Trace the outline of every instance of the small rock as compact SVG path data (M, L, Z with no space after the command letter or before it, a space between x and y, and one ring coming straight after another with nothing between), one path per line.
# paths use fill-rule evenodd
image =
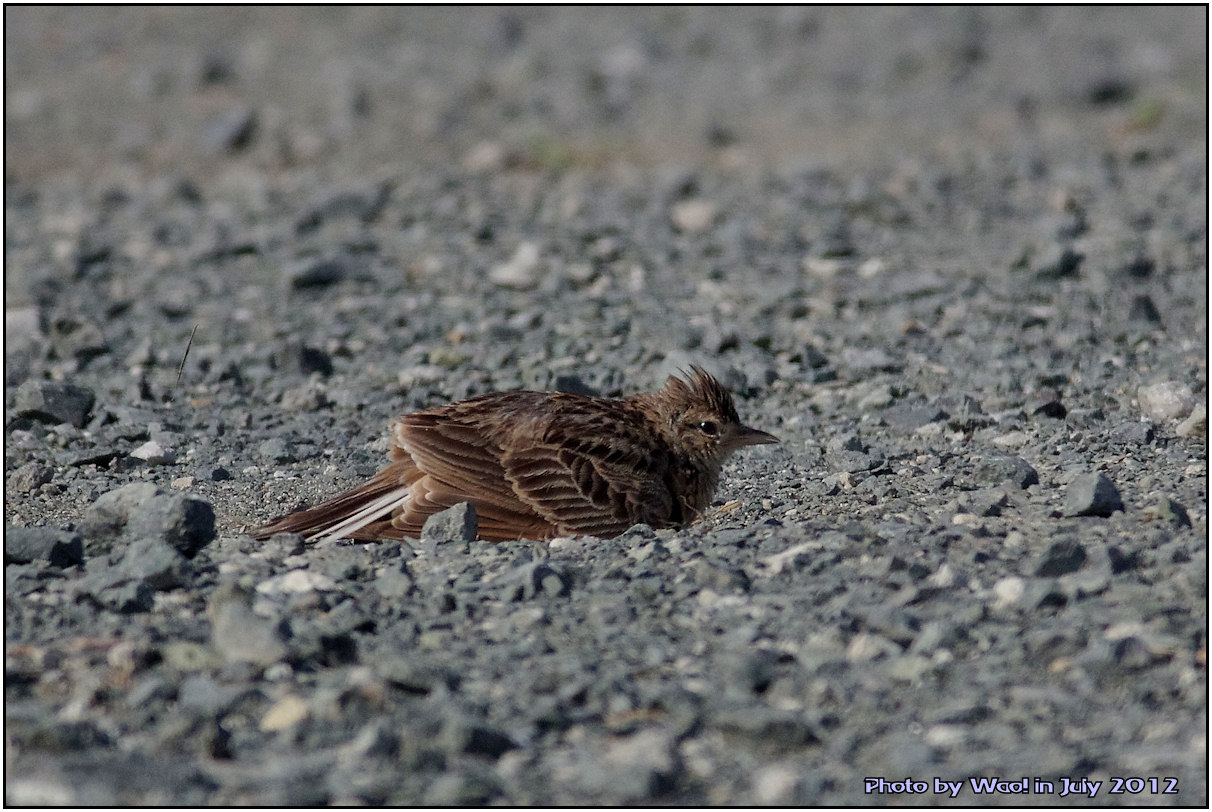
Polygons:
M625 738L611 742L602 757L602 764L613 777L614 788L625 801L635 801L660 795L671 789L681 766L675 752L675 746L668 733L652 729L645 729Z
M125 528L125 534L134 539L146 538L161 539L188 559L192 557L215 538L215 516L212 506L204 500L179 494L157 494L132 514Z
M29 493L52 481L53 477L53 469L49 467L36 462L30 462L16 469L8 479L7 486L13 493Z
M82 565L84 561L82 540L78 535L48 527L18 527L10 526L5 528L4 541L4 564L15 563L22 564L40 560L48 561L52 566L63 567Z
M118 571L132 579L146 581L153 589L160 590L172 589L182 585L191 569L189 563L180 553L161 538L140 538L131 543L117 567Z
M199 716L210 717L224 713L247 691L243 686L221 684L206 674L192 674L181 682L177 692L177 702L180 709Z
M281 575L270 578L256 585L256 591L261 594L270 595L296 594L317 591L332 591L337 588L335 581L326 575L304 569L295 569Z
M278 464L295 462L298 458L294 445L285 439L278 437L273 437L260 443L257 448L257 455L264 460Z
M56 318L50 324L49 338L57 356L64 359L73 358L83 362L109 352L109 346L99 326L91 320L72 318Z
M352 276L355 269L352 261L344 256L337 256L310 262L300 263L293 266L287 272L290 285L293 289L300 290L304 289L329 287L339 282L348 276Z
M457 717L451 717L444 725L439 738L445 750L452 754L466 753L476 755L483 755L495 759L512 749L516 749L518 745L504 732L482 724L476 723Z
M799 769L782 764L773 764L762 768L756 772L752 780L752 790L757 804L763 806L788 806L795 803L795 791L800 779Z
M393 568L379 575L373 583L375 590L384 597L390 599L405 598L414 591L414 581L407 569Z
M166 449L158 442L151 439L131 452L130 456L144 461L151 465L162 465L175 463L175 453Z
M1152 423L1136 420L1123 423L1112 429L1111 436L1115 441L1135 445L1147 445L1153 442L1155 435Z
M1035 266L1035 276L1042 280L1069 278L1077 277L1079 268L1085 256L1068 247L1056 248L1051 255L1047 256Z
M946 411L936 405L923 405L895 404L883 412L882 418L891 426L905 432L909 432L929 424L947 420L950 416Z
M232 582L223 582L208 602L208 613L211 623L211 641L214 648L224 660L231 663L245 662L266 667L286 657L287 650L277 626L273 622L254 613L252 607L252 593Z
M328 399L324 392L311 385L306 385L284 391L279 402L283 410L294 412L312 412L321 410L329 405Z
M1116 511L1124 511L1124 506L1120 495L1114 484L1101 473L1081 475L1068 485L1063 513L1068 516L1098 516L1107 517Z
M1032 409L1032 414L1057 419L1064 419L1068 413L1067 409L1059 399L1049 399L1044 401Z
M1140 321L1151 324L1161 324L1161 316L1156 306L1148 295L1137 295L1134 298L1130 307L1128 318L1135 321Z
M517 290L529 290L539 283L541 269L540 265L541 251L538 244L530 241L522 241L511 259L495 266L489 272L489 280L500 286Z
M1087 559L1087 554L1083 546L1074 539L1063 539L1053 543L1039 558L1034 569L1034 575L1038 577L1055 577L1075 572L1083 567Z
M123 582L103 591L101 596L104 603L116 611L123 614L131 614L149 612L154 608L154 589L148 582L141 580Z
M1017 604L1025 593L1026 583L1023 578L1015 576L1009 576L1001 579L994 584L992 591L995 598L995 605L1002 608L1013 606Z
M975 476L978 482L991 486L1000 484L1005 481L1009 481L1019 488L1024 489L1039 483L1039 476L1035 469L1023 458L1017 456L990 457L979 463L976 469Z
M89 389L64 383L31 380L21 384L16 394L15 407L20 416L51 424L68 423L78 428L85 426L95 401L95 396Z
M248 146L252 141L257 129L257 115L252 107L239 107L214 116L203 124L198 134L198 141L203 150L214 155L236 152Z
M290 728L307 718L310 714L310 710L306 701L296 695L288 695L270 707L262 717L258 728L265 732L275 732Z
M1192 391L1187 385L1173 381L1163 381L1158 383L1139 387L1137 394L1138 402L1143 415L1158 423L1182 418L1190 413L1194 404Z
M423 526L421 536L422 540L438 544L464 542L470 542L476 540L478 529L478 520L475 509L470 503L463 502L429 517Z
M672 206L670 214L674 226L680 231L688 233L698 233L708 228L714 223L717 213L717 208L715 204L709 201L697 199L679 201Z
M993 517L1000 516L1004 507L1008 506L1009 500L1006 494L1002 489L994 487L962 494L956 501L961 510L979 517Z
M176 477L170 481L170 486L175 490L186 490L192 487L195 482L195 477L191 476Z
M152 483L141 482L130 484L104 494L97 498L85 512L80 529L86 539L101 538L120 534L133 514L160 492Z
M1176 432L1178 436L1186 438L1195 438L1206 437L1208 433L1207 410L1204 405L1197 405L1188 417L1177 425Z
M41 338L40 315L38 307L34 306L25 307L5 308L5 342L11 351L17 348L36 344Z
M1188 513L1183 505L1171 498L1163 496L1154 504L1146 508L1144 512L1165 521L1175 528L1191 528L1192 524Z

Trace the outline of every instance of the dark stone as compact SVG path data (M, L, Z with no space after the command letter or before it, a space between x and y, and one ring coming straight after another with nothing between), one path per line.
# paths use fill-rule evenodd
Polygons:
M1043 280L1054 280L1077 277L1080 265L1084 258L1083 254L1077 252L1067 247L1059 249L1054 253L1037 264L1035 271L1036 278Z
M1083 546L1076 539L1063 539L1052 544L1038 559L1033 574L1039 577L1055 577L1078 571L1083 567L1087 559L1087 554Z
M1138 565L1140 560L1140 552L1136 550L1125 551L1115 545L1109 545L1107 549L1112 574L1118 574L1135 569Z
M1107 106L1123 104L1131 100L1137 91L1134 84L1126 78L1113 76L1105 76L1099 78L1090 84L1086 91L1087 97L1091 104L1097 106Z
M1161 324L1161 316L1156 306L1148 295L1142 295L1134 296L1129 312L1128 316L1130 320L1139 321L1151 324Z
M318 373L325 378L333 374L334 369L331 357L322 350L306 346L302 346L299 350L299 369L305 374Z
M456 718L448 721L443 727L441 738L446 750L451 753L465 753L475 755L483 755L495 759L512 749L516 749L518 745L505 733L484 725Z
M17 563L22 564L40 560L44 560L57 567L74 566L84 564L83 545L80 536L64 531L46 527L21 527L9 526L5 528L4 541L4 563Z
M1053 399L1045 402L1033 409L1032 414L1039 415L1055 419L1064 419L1068 413L1066 407L1058 400Z
M343 256L337 256L298 265L289 271L288 275L291 287L297 290L329 287L352 275L353 267L351 260Z
M1121 275L1136 279L1145 279L1152 275L1155 267L1155 262L1150 258L1142 256L1135 258L1124 265L1119 272Z
M1102 474L1089 474L1080 476L1068 485L1063 513L1068 516L1097 516L1106 517L1117 511L1124 511L1124 506L1120 495L1114 484Z
M15 404L18 415L49 424L68 423L78 428L84 427L95 401L95 396L91 390L69 384L49 381L31 381L24 382L18 389Z
M1024 489L1039 483L1039 476L1035 469L1023 458L1016 456L989 457L977 465L975 476L977 482L991 486L1000 484L1006 481L1010 481L1020 489Z

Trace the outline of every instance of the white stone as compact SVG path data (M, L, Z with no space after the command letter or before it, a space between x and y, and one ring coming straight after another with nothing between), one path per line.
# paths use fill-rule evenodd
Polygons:
M1174 419L1180 419L1189 414L1194 404L1192 392L1187 385L1173 381L1163 381L1158 383L1139 387L1137 392L1138 402L1143 415L1159 423Z

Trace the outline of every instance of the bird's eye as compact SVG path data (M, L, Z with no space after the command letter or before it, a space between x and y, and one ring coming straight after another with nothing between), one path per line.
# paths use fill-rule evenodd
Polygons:
M717 423L712 421L703 421L698 423L698 428L705 434L711 437L716 437L719 433L719 427Z

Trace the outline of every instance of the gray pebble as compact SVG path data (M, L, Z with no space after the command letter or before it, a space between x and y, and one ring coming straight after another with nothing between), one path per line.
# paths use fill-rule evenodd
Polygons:
M7 487L17 492L29 493L52 481L54 470L48 466L35 462L29 462L14 470L7 480Z
M86 540L90 541L115 536L121 533L132 515L159 493L155 485L145 482L139 482L130 484L104 494L97 498L85 512L81 522L80 529Z
M277 623L254 613L252 607L252 593L233 582L223 582L208 601L208 613L211 623L211 643L217 653L228 663L248 663L261 666L271 665L286 657L287 649Z
M131 516L125 528L126 535L136 539L150 538L164 541L187 558L191 558L215 538L215 518L213 508L204 500L179 494L158 494L143 504Z
M1054 577L1077 571L1083 567L1087 559L1087 553L1083 546L1075 539L1063 539L1054 543L1038 558L1032 574L1041 577Z
M77 566L83 563L83 545L80 537L70 532L44 527L14 527L10 526L5 528L4 541L4 563L29 563L35 561L44 560L57 567Z
M463 542L470 542L476 539L478 524L475 508L469 503L463 502L427 518L423 526L421 536L422 540L439 544Z
M18 415L51 424L68 423L78 428L84 426L95 402L95 396L91 390L70 384L48 381L27 381L18 388L15 404Z
M1068 516L1096 516L1107 517L1116 511L1124 511L1124 506L1118 490L1108 478L1099 472L1079 476L1068 485L1064 507L1064 514Z
M1154 436L1154 429L1151 423L1135 420L1122 423L1112 429L1111 436L1115 441L1133 445L1147 445L1153 442Z
M296 462L299 458L294 444L281 437L272 437L261 442L257 447L257 455L263 460L277 464Z
M1177 528L1192 528L1191 520L1185 507L1174 499L1163 496L1152 506L1152 510L1164 521Z
M143 536L132 542L116 568L131 579L143 579L156 590L164 590L176 588L184 583L191 570L189 562L162 538Z
M204 151L214 155L237 152L247 147L252 141L256 133L258 121L256 112L252 107L242 106L216 115L204 122L198 133L198 142Z
M975 473L976 480L980 483L990 486L1000 484L1005 481L1009 481L1019 488L1024 489L1039 483L1039 477L1036 471L1026 460L1016 456L986 458L977 465Z

